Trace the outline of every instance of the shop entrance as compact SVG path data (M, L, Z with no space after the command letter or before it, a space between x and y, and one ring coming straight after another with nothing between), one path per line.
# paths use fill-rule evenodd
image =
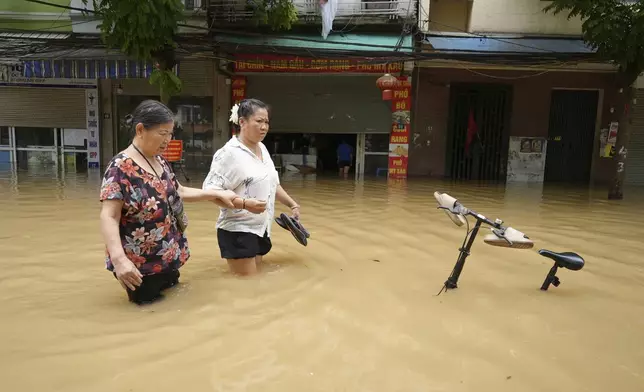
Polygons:
M349 174L355 174L358 169L356 160L357 140L356 134L315 134L315 143L314 143L318 156L317 160L318 162L317 173L324 175L339 175L338 154L338 148L343 142L351 146L353 153L352 152L351 166L349 170Z
M365 176L369 177L378 176L387 177L389 154L389 134L383 133L333 134L320 133L310 134L282 133L269 133L264 142L278 168L285 169L287 165L293 165L299 168L307 166L302 172L314 173L324 176L336 176L340 175L337 150L343 141L352 147L353 153L349 174L357 178Z
M269 133L263 142L272 156L275 164L285 170L288 165L296 166L303 173L315 173L319 175L338 175L339 171L337 152L338 147L343 140L353 148L353 157L349 173L356 173L356 148L357 134L327 134L319 133L313 134L291 133Z
M87 143L88 132L84 129L47 128L35 127L0 127L0 163L9 164L14 164L21 169L28 169L36 167L60 167L66 171L87 171L88 148Z

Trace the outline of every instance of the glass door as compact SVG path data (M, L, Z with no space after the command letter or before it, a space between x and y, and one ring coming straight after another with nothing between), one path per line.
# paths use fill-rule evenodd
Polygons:
M58 162L58 129L54 128L24 127L13 127L13 137L15 141L16 161L19 167L24 168L57 168Z
M360 176L381 176L388 177L389 134L367 134L363 133L358 135L356 173L357 177L360 172Z
M12 128L5 126L0 126L0 165L11 165L15 160L15 155L13 139L13 132Z
M87 129L61 129L59 133L59 157L61 165L65 171L71 172L84 171L88 168L88 133Z

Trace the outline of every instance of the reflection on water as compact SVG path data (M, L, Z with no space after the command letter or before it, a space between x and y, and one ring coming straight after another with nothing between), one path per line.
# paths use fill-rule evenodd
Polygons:
M103 267L103 247L99 231L97 191L101 173L65 174L15 172L7 169L0 174L0 245L2 250L0 284L0 377L5 391L465 391L640 391L644 382L644 265L641 256L644 227L636 216L644 206L644 193L630 189L624 202L607 202L605 186L595 189L458 184L424 180L387 183L383 180L345 181L337 179L290 177L282 183L303 204L303 222L312 234L308 247L299 246L288 233L275 225L273 250L268 257L267 273L244 281L228 275L226 263L219 258L214 223L218 212L208 203L188 205L192 258L182 270L182 285L170 291L165 301L143 308L130 305L117 283ZM455 227L435 206L433 191L447 191L477 211L524 231L537 243L534 250L512 250L487 246L478 240L461 277L459 289L435 297L452 268L466 229ZM560 271L561 286L545 293L538 290L551 265L535 251L541 248L579 252L588 262L582 272ZM201 177L192 175L193 184L201 184Z

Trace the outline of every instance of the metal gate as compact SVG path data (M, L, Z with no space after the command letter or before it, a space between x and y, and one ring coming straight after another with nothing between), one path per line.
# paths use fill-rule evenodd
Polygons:
M625 183L629 185L644 185L644 88L637 90L637 102L633 110L633 120L631 133L631 137L629 142L625 173Z
M595 90L553 90L551 94L551 102L549 122L549 139L547 145L547 151L545 171L545 182L588 183L590 179L593 148L595 138L599 92Z
M0 126L50 127L86 129L86 120L85 88L52 88L0 87Z
M271 132L288 133L327 133L331 134L352 133L389 133L392 123L390 103L382 100L380 92L376 86L377 76L335 75L294 75L249 75L247 85L247 97L260 99L271 107Z
M504 181L506 171L509 136L509 122L511 109L512 93L511 86L491 84L451 84L446 163L446 170L452 179L461 180ZM476 129L467 149L468 129Z

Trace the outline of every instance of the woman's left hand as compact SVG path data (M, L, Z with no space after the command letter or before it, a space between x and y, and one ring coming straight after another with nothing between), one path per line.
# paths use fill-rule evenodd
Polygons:
M230 208L234 209L235 207L233 203L233 200L240 197L236 193L230 190L207 190L208 194L214 198L212 199L218 199Z
M291 208L292 213L291 216L296 219L299 220L300 216L300 206L298 205Z

